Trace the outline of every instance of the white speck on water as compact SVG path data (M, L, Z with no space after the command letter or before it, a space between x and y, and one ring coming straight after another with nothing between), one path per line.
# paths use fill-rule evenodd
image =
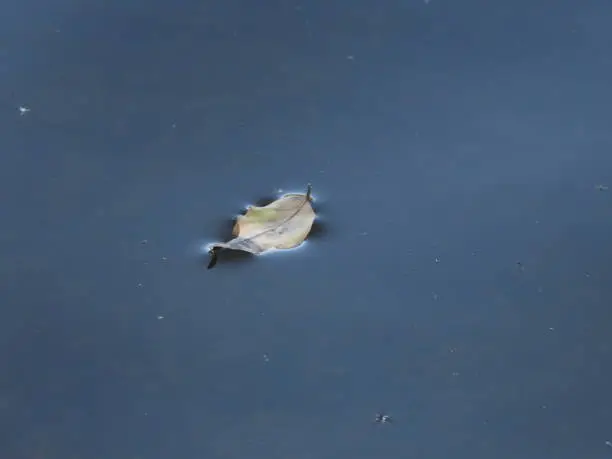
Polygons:
M163 320L164 318L164 316L162 315L158 315L157 318L159 320Z
M138 283L137 286L138 288L142 288L143 286L143 284L142 283Z
M354 56L355 55L349 55L345 58L348 60L353 60L355 59Z
M605 445L609 447L612 447L612 441L608 441L610 440L606 441L605 440Z
M553 331L556 329L553 327L549 327L549 331Z
M23 116L32 110L29 107L25 106L19 106L18 110L19 110L21 116Z
M270 359L269 358L268 354L263 354L264 363L265 362L269 362Z
M162 255L161 260L165 262L166 261L169 259L165 256L163 256Z
M435 259L435 263L439 263L440 261L440 260L437 256Z

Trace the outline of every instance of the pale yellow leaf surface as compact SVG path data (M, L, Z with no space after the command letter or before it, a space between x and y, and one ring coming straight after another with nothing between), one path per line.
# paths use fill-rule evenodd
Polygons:
M264 207L250 206L245 214L238 217L233 229L234 239L227 242L214 244L212 248L222 248L245 251L255 254L260 254L272 249L289 249L294 248L302 244L310 232L316 216L311 204L311 191L309 186L306 194L286 194Z

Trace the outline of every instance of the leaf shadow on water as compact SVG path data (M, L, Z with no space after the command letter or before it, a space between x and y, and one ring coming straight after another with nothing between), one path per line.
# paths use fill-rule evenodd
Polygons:
M207 265L209 270L218 264L242 264L254 261L256 256L250 253L238 250L224 249L216 249L214 257L208 252L202 254L202 263ZM330 232L329 226L325 219L321 214L325 208L324 203L319 202L315 199L312 205L317 216L306 239L308 241L320 239L328 236ZM231 218L223 219L212 234L216 240L226 240L232 238L232 231L236 222L237 216ZM261 207L268 205L278 199L278 196L265 195L254 201L253 205ZM248 207L241 208L240 214L244 215Z

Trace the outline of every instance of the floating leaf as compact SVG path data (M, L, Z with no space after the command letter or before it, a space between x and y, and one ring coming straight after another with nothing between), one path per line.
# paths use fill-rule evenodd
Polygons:
M214 243L209 250L211 257L208 269L212 268L216 264L218 251L222 249L228 249L248 252L257 255L273 249L290 249L301 245L310 232L316 216L312 206L311 186L308 185L307 192L303 194L286 194L265 206L249 206L245 215L238 216L232 232L234 238L227 242Z

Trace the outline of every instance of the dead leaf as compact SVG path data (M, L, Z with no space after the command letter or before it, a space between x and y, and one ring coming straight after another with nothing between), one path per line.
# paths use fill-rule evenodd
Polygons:
M222 249L229 249L247 252L257 255L273 249L289 249L294 248L302 244L310 232L316 215L312 207L311 185L309 183L306 194L297 193L287 194L265 206L249 206L245 215L238 216L232 232L234 238L227 242L213 243L209 251L211 258L208 268L212 268L216 264L218 251Z

